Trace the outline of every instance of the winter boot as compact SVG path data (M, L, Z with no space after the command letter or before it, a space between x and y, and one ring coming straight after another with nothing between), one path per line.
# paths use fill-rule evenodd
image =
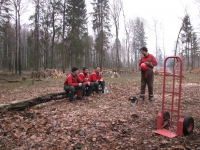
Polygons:
M69 94L69 101L72 102L74 101L74 92L70 91Z

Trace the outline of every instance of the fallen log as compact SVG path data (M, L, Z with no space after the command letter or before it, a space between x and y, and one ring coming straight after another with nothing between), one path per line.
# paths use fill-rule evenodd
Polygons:
M0 104L0 112L3 112L13 110L17 110L21 111L36 105L47 102L52 100L56 100L66 98L70 96L65 92L60 92L62 93L53 93L44 95L34 98L23 100L14 101L10 103L6 104Z

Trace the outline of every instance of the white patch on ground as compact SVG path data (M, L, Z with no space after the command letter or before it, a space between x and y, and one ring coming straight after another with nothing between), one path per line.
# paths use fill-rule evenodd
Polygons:
M184 87L200 87L200 84L196 83L185 83L181 85Z

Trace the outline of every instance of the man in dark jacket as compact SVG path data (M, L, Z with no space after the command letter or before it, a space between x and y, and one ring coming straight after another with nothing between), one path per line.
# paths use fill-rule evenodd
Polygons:
M154 66L157 66L157 61L155 57L151 54L148 53L148 49L146 47L142 47L140 50L140 51L143 55L144 56L140 59L139 63L139 67L141 71L141 83L140 96L140 100L144 100L145 98L145 94L146 84L148 87L149 99L150 101L154 100L153 89L154 74L153 70Z
M79 71L77 67L73 67L71 70L71 73L67 76L65 81L64 84L64 89L68 94L69 92L69 99L70 101L74 101L74 95L77 90L77 99L81 100L83 97L82 98L82 93L85 92L85 85L81 82L83 82L78 76Z

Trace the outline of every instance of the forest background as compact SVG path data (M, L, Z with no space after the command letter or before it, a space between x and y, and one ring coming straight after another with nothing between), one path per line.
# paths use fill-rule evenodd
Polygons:
M22 70L31 70L38 71L39 69L44 70L48 68L62 70L64 74L66 69L70 69L73 66L81 67L85 66L92 68L99 66L102 68L113 68L117 69L124 68L129 68L138 69L138 61L140 57L139 49L143 46L147 46L157 59L159 63L160 68L163 64L163 60L170 55L180 55L184 60L184 66L186 70L191 69L200 65L199 43L199 22L198 24L200 0L197 0L188 2L184 0L170 1L162 1L154 0L150 2L145 0L141 1L114 0L110 1L106 0L48 0L43 1L37 0L28 1L14 0L1 0L0 6L0 70L6 70L20 75Z

